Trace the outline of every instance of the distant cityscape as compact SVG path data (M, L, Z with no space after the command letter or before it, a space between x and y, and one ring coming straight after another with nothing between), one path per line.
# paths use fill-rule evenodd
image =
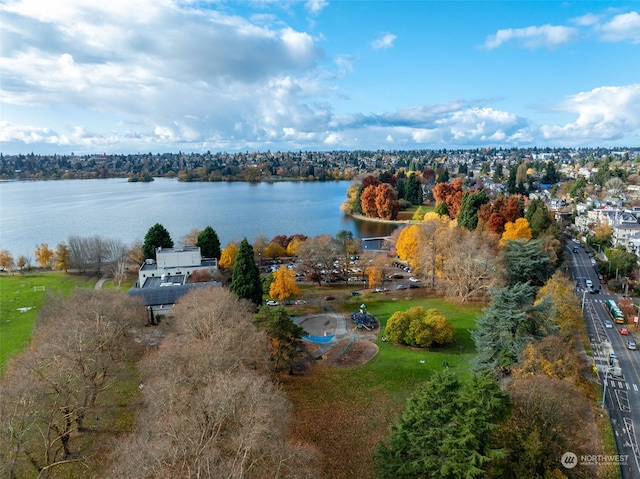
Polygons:
M580 167L603 160L635 163L640 157L640 147L632 148L505 148L418 150L326 151L217 153L99 154L40 155L35 153L15 155L0 154L0 180L79 179L124 177L132 181L152 181L154 177L174 177L182 181L270 181L287 180L320 181L350 180L363 175L396 170L417 171L445 169L452 174L465 173L492 176L498 164L507 167L525 162L532 168L543 170L547 162Z

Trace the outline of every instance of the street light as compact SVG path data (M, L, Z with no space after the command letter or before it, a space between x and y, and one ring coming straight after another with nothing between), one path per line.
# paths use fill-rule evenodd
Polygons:
M581 305L581 310L584 311L585 298L587 293L587 292L586 288L583 293Z

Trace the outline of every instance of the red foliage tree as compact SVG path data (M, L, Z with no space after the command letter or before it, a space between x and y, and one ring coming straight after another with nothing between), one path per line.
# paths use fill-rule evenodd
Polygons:
M360 197L361 208L364 215L369 217L378 218L378 210L376 204L376 189L377 187L373 185L368 185L363 191Z
M460 178L455 178L448 183L438 183L433 189L433 193L434 197L437 202L443 202L447 207L450 218L455 219L459 211L464 193L463 188L463 180Z
M399 208L399 203L396 197L396 195L391 185L384 183L377 186L375 190L375 204L377 211L377 216L384 219L396 219Z
M368 186L372 186L377 187L377 186L382 183L375 177L371 175L367 175L362 181L362 187L364 191Z

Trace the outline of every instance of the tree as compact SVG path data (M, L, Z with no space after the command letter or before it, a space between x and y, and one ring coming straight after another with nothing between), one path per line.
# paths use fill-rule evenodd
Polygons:
M291 296L300 294L300 289L295 282L295 271L286 267L283 265L273 273L273 281L270 286L269 291L269 297L283 301Z
M321 286L324 275L323 271L331 271L333 268L333 263L336 258L340 257L340 253L337 243L331 235L325 234L316 237L312 239L308 239L297 248L298 257L305 270L309 271L309 279Z
M461 204L460 210L457 217L458 226L466 228L470 230L475 230L478 224L478 211L483 204L487 204L490 201L483 189L477 192L465 192Z
M637 267L637 257L635 253L626 251L622 246L614 248L606 248L605 253L609 262L609 270L612 274L614 272L618 275L626 276Z
M245 237L240 243L236 260L233 269L232 281L229 289L241 299L247 299L258 307L262 302L262 297L263 293L259 270L255 262L252 246L248 242Z
M192 246L197 246L198 237L202 232L202 230L195 228L197 229L192 229L189 233L182 238L182 244L185 246L194 247Z
M362 193L360 196L360 203L362 212L365 216L369 217L378 218L378 209L376 203L376 190L377 186L371 185L363 188Z
M552 305L548 298L534 305L535 287L527 283L517 283L492 291L492 301L479 317L472 335L478 354L473 361L477 369L507 369L514 363L518 362L520 355L527 343L533 339L540 338L556 332L555 328L549 317Z
M553 477L568 477L567 471L561 464L559 460L565 452L570 451L579 456L587 454L603 454L602 446L597 443L597 428L593 421L593 412L588 401L580 389L565 381L541 373L521 379L515 380L509 390L513 408L509 417L500 427L499 435L506 451L505 457L496 464L496 477L507 477L517 479L541 479ZM571 470L571 477L587 479L599 476L593 466L582 464Z
M510 240L506 242L502 251L502 259L504 264L505 278L508 285L512 285L521 282L528 282L535 286L540 287L552 276L554 269L549 253L543 250L543 242L539 239L534 240Z
M553 305L553 314L552 319L558 328L559 336L566 341L572 341L583 323L579 297L575 295L573 281L567 278L558 270L553 275L537 292L537 301L541 301L544 297L549 296Z
M422 185L416 174L412 174L408 176L407 180L404 185L404 195L403 197L414 205L421 205L423 201Z
M293 374L293 367L295 359L303 348L302 336L307 333L302 326L297 325L286 311L281 307L274 309L264 307L259 310L254 322L260 330L265 330L271 341L271 358L274 364L275 371L288 370L289 374Z
M273 259L278 258L282 258L286 253L286 249L280 244L276 242L272 241L267 246L265 252L265 257Z
M463 190L463 182L461 178L455 178L448 183L439 182L433 189L433 194L436 202L443 203L446 207L447 212L451 219L455 219L458 214L464 193Z
M554 225L553 216L542 199L535 199L530 202L525 215L526 219L529 223L531 230L532 237L536 238L540 236Z
M38 264L41 268L45 268L49 267L54 258L55 254L54 250L50 249L47 244L42 243L39 247L35 249L35 254L36 260Z
M13 257L8 250L0 250L0 267L4 268L7 270L12 270L14 267L14 261Z
M494 241L490 233L471 232L465 228L456 228L443 231L439 235L440 240L447 246L446 252L442 252L439 260L441 264L438 269L441 280L440 286L445 294L451 297L456 297L463 302L467 301L475 295L485 295L496 279L496 263L492 245Z
M447 247L447 243L451 238L452 233L451 230L453 223L447 215L440 216L434 213L425 215L421 228L421 233L419 241L419 266L417 270L430 277L432 289L436 287L436 277L442 276L442 267L451 249Z
M206 258L214 258L219 260L221 255L221 247L219 238L217 234L211 226L207 226L198 236L197 239L196 246L200 247L202 256Z
M67 272L70 267L70 252L69 248L63 240L56 248L55 259L52 269Z
M449 320L436 309L425 310L422 306L409 308L407 311L397 311L389 318L385 331L385 335L391 340L403 344L428 348L435 344L442 345L450 343L453 339L455 333L455 329Z
M527 240L532 238L532 234L531 229L528 222L525 218L519 218L514 222L507 222L504 226L504 232L501 238L500 245L503 246L510 240Z
M112 456L114 463L103 475L112 478L151 477L192 478L196 477L239 478L253 479L298 477L304 479L319 477L318 456L313 448L289 440L287 425L291 419L291 405L283 391L271 377L272 365L269 361L268 336L262 331L258 331L252 321L254 305L223 288L199 288L180 298L175 307L175 332L164 339L162 347L150 352L138 365L145 380L141 395L143 405L137 412L135 431L117 442Z
M238 253L238 245L235 243L230 243L222 250L220 260L218 264L220 268L226 269L230 269L234 266Z
M376 188L375 195L375 203L377 211L377 217L389 220L395 220L399 209L399 203L392 187L386 183L382 183Z
M499 423L509 412L509 403L507 394L501 390L497 382L485 375L473 377L469 382L462 383L448 370L434 374L409 400L397 423L392 428L389 438L377 446L374 458L379 478L386 479L407 479L422 478L455 479L463 477L470 479L484 477L490 465L502 455L498 448L495 433Z
M157 223L149 229L144 238L143 251L146 259L155 259L156 249L159 248L173 248L174 244L168 231L161 224Z
M418 225L412 225L402 229L396 242L396 251L398 256L401 260L408 261L411 268L414 269L418 266L420 247L421 233L421 227Z

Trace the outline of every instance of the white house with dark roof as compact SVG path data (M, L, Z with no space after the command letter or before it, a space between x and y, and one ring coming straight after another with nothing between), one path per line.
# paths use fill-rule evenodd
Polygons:
M185 247L183 248L157 248L156 253L156 260L148 260L140 267L136 286L129 290L128 294L132 296L141 297L150 310L157 313L173 306L179 298L194 288L205 287L221 287L223 283L212 281L206 282L188 283L188 279L192 276L195 271L203 271L214 275L217 271L217 259L203 259L199 247Z

